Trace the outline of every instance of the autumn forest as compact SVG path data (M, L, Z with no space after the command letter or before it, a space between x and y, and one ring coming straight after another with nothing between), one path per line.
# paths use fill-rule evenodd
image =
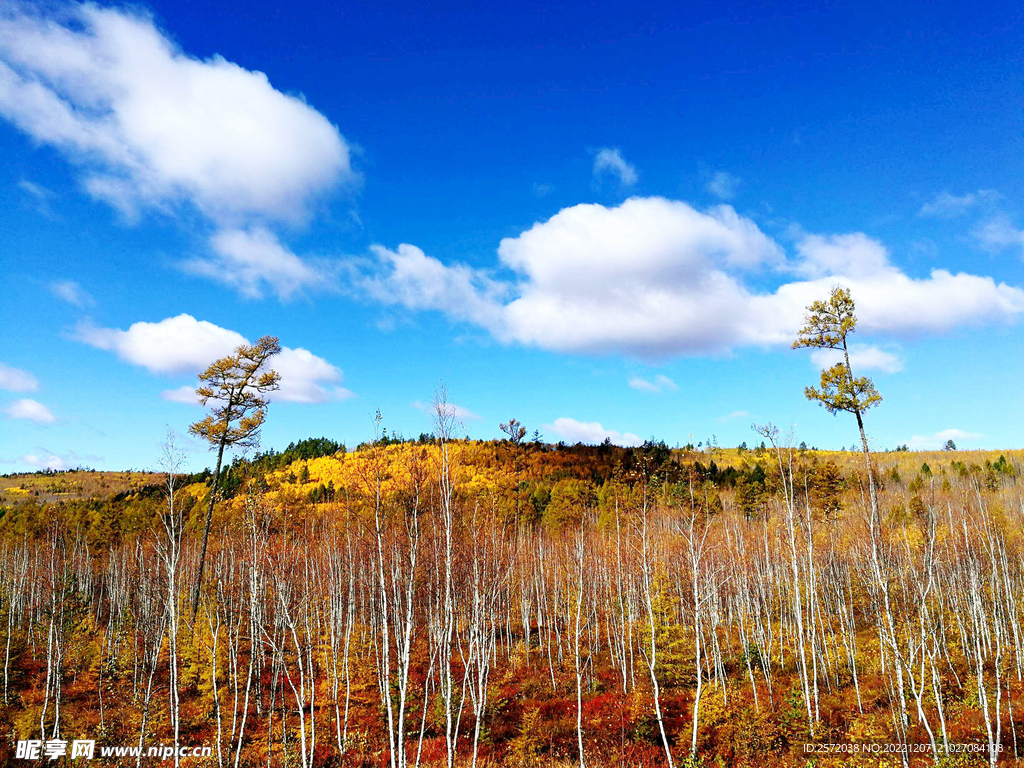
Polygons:
M95 739L103 743L210 745L211 758L181 758L187 766L655 766L1012 764L1024 753L1024 451L877 451L869 440L871 408L881 397L869 379L856 377L845 349L857 322L850 294L840 289L811 306L795 346L834 350L838 360L805 395L836 415L835 430L858 450L824 452L772 424L754 425L749 444L727 449L711 441L674 447L653 439L639 446L546 444L515 418L501 424L504 440L468 439L443 387L433 396L433 431L410 440L390 434L380 413L364 443L350 448L327 438L298 441L282 452L257 450L260 427L273 413L277 340L269 336L209 366L196 391L210 414L190 431L211 446L214 468L189 474L173 433L163 440L159 472L131 474L78 471L5 477L0 484L0 622L4 657L1 762L10 764L18 739Z

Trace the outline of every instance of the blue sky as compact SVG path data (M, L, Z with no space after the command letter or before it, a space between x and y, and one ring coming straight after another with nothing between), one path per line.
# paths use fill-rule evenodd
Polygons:
M875 379L885 401L866 421L876 447L933 447L953 436L961 447L1020 447L1024 228L1022 14L1019 4L807 4L774 10L761 4L537 5L221 4L7 5L0 12L0 271L5 289L0 364L0 472L83 465L105 468L152 467L167 425L181 433L202 413L187 397L199 368L240 342L271 333L281 338L283 387L269 411L264 447L324 434L354 445L372 434L372 413L380 407L388 428L411 436L431 429L426 404L440 381L447 385L471 437L491 438L511 415L552 441L638 440L751 442L751 421L793 426L796 439L827 448L853 444L855 427L803 399L824 359L787 348L805 305L837 285L849 286L860 309L855 366ZM210 461L202 447L192 443L194 467Z

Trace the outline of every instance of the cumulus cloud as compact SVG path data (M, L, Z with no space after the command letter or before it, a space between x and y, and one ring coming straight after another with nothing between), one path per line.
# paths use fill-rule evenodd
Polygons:
M740 183L739 178L725 171L718 171L713 174L706 185L706 189L713 194L723 200L730 200L734 198L738 190Z
M582 422L572 418L562 417L557 419L551 424L545 424L542 428L546 431L552 432L567 443L599 444L608 439L614 444L626 447L641 445L644 441L635 434L606 429L598 422Z
M649 381L639 376L631 376L628 382L630 387L639 391L655 394L667 391L674 391L678 389L676 383L670 378L662 374L658 374L654 376L653 380Z
M927 436L915 435L906 443L911 450L933 450L941 448L950 440L972 442L983 436L979 433L974 433L955 428L949 428Z
M204 61L185 54L141 12L85 4L64 6L61 16L44 17L24 4L13 3L0 13L0 113L40 143L54 146L82 168L86 190L132 216L142 207L169 208L187 202L216 220L255 216L291 221L303 220L315 198L339 183L353 179L348 146L335 126L300 97L275 90L265 74L245 69L216 55Z
M86 308L95 304L93 297L79 284L72 280L60 280L49 282L48 288L52 295L64 302L79 308Z
M701 212L683 202L654 198L632 198L613 208L589 203L566 208L516 237L502 239L494 271L447 265L410 244L391 251L377 245L371 276L361 278L376 299L418 310L434 310L486 327L498 340L570 353L621 353L636 357L661 359L680 354L721 354L745 347L771 347L791 344L808 305L838 285L850 289L857 304L861 333L902 336L944 332L964 325L1015 321L1024 311L1024 290L986 277L934 268L927 277L911 277L891 263L886 246L862 233L800 235L791 258L752 221L725 204Z
M603 148L596 154L593 165L593 174L596 181L605 176L611 176L618 180L619 184L623 187L630 187L636 184L638 180L638 173L635 167L624 159L619 149Z
M862 233L826 236L816 235L805 235L797 242L796 249L799 258L793 268L798 274L810 278L819 278L831 275L843 275L850 278L866 278L883 272L889 268L888 251L882 244Z
M236 289L244 296L251 298L261 298L267 289L286 301L305 287L327 283L327 276L286 248L274 234L265 227L257 225L251 228L222 230L211 238L212 257L187 260L180 265L185 271L216 280Z
M186 313L154 323L141 321L132 324L127 330L100 328L84 323L79 325L77 331L78 339L94 347L113 352L124 361L143 367L153 373L162 374L196 373L206 368L211 362L230 353L239 346L248 343L244 336L206 321L200 321Z
M8 419L30 421L42 425L51 424L57 420L48 407L32 399L19 399L5 406L3 410Z
M463 422L470 421L481 421L482 417L468 409L450 402L442 405L445 415ZM410 407L421 412L433 416L436 412L436 405L417 400L410 403Z
M197 374L217 359L233 352L239 346L250 342L241 334L206 321L200 321L189 315L184 314L154 323L141 321L133 324L127 330L100 328L85 324L78 326L78 339L94 347L113 352L124 361L144 368L152 373L167 375ZM281 352L270 360L270 366L281 375L280 388L269 398L279 402L318 403L354 397L353 393L341 386L343 370L305 349L282 347ZM183 386L160 393L165 400L190 404L195 400L189 393L191 387Z
M856 375L863 371L879 371L883 373L896 373L903 369L902 361L894 354L872 345L856 344L851 344L849 350L850 364ZM830 367L843 360L842 351L822 349L812 351L811 358L814 365L821 368Z
M954 218L962 215L975 206L985 203L994 203L1000 199L1001 195L993 190L977 190L979 191L960 196L956 196L949 193L942 193L931 201L923 205L918 214L922 217L931 217Z
M351 392L340 385L343 379L343 371L321 357L313 354L306 349L282 347L282 351L272 359L271 365L281 376L280 389L271 395L271 399L285 402L308 403L322 403L334 400L343 400L356 396Z
M39 383L36 377L32 374L26 371L0 363L0 389L15 392L30 392L35 391L39 388Z

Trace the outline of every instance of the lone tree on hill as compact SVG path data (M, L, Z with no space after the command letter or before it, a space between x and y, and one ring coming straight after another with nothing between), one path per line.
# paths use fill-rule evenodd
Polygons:
M805 395L809 400L816 401L833 415L842 410L855 415L860 434L868 477L871 511L871 523L874 527L878 519L878 507L869 446L863 423L863 413L883 400L870 378L854 377L851 366L847 338L856 328L855 304L848 289L835 287L827 301L814 301L808 308L803 327L792 347L836 350L842 353L842 361L821 371L820 388L805 387Z
M212 516L225 449L232 447L251 448L258 445L260 429L264 422L268 403L266 395L279 388L280 375L276 371L264 369L268 361L281 351L278 338L265 335L253 345L240 345L233 354L213 362L199 377L200 385L195 392L204 407L212 400L214 404L210 413L203 419L189 426L190 433L207 441L218 452L206 514L198 571L192 597L192 615L197 613Z

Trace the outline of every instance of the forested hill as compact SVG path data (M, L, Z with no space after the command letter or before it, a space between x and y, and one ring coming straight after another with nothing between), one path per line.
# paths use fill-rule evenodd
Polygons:
M611 487L641 481L657 486L664 502L701 507L712 513L732 507L748 518L758 518L779 485L779 455L767 446L724 448L704 444L673 448L652 439L637 447L526 442L464 440L453 442L465 495L482 494L492 498L494 507L528 525L560 526L571 508L603 507ZM222 471L218 495L220 514L230 516L246 490L255 490L285 505L291 514L342 502L366 489L369 456L380 456L387 477L409 461L428 461L436 443L429 434L410 441L386 436L349 452L343 443L323 437L295 441L282 451L271 450L237 458ZM166 475L155 471L100 471L77 469L0 476L0 533L37 516L58 514L89 529L95 527L105 536L140 533L156 522L155 514L166 497ZM925 488L948 487L951 478L974 477L991 489L1024 471L1024 451L895 451L875 454L875 477L881 488L906 489L911 500ZM867 493L861 452L816 450L803 445L785 452L786 464L792 458L798 486L806 493L808 502L823 515L834 516L846 506L845 498ZM175 478L198 515L200 499L207 499L213 472L207 469Z

